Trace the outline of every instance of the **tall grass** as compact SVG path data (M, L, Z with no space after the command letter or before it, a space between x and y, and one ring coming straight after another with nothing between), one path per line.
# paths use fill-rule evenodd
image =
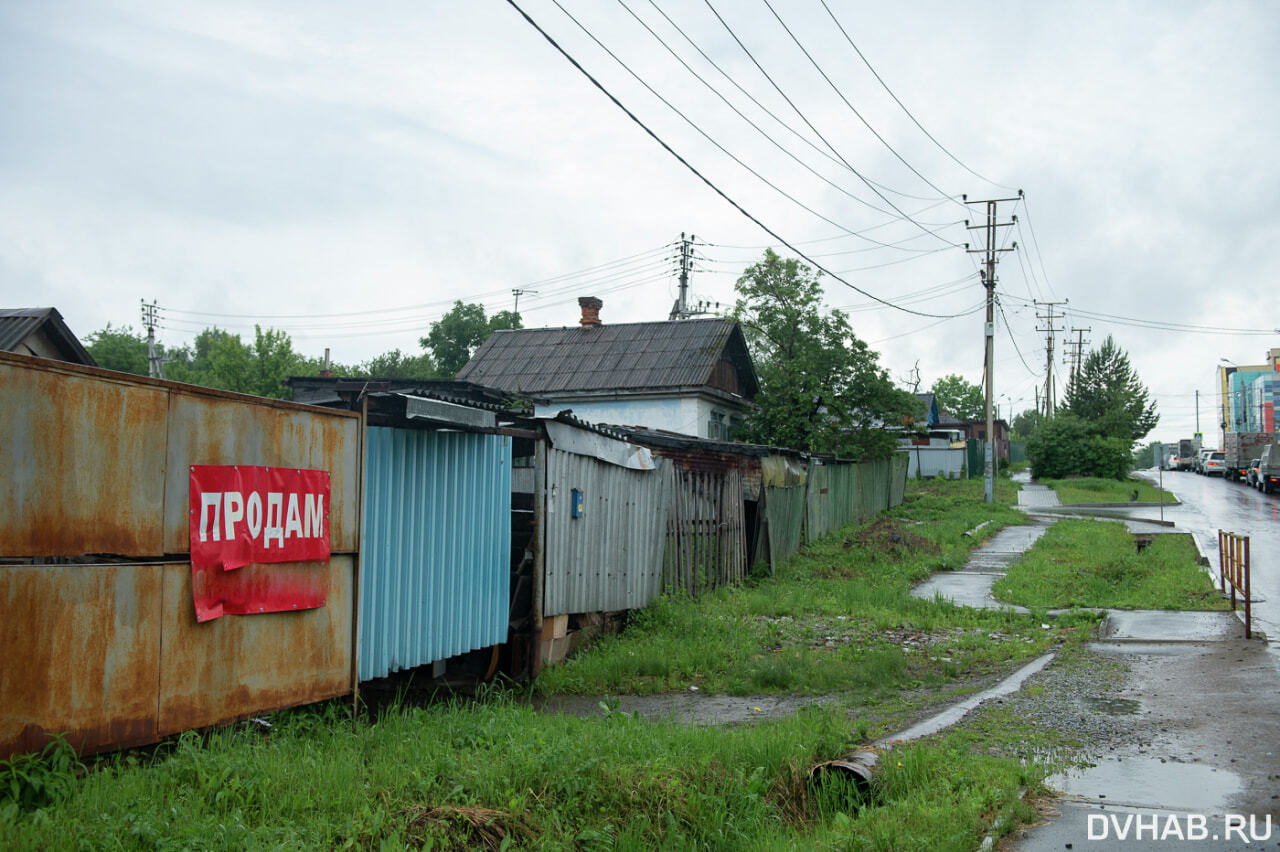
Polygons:
M1198 562L1198 553L1189 535L1158 535L1145 551L1138 553L1133 537L1122 523L1090 520L1063 520L1053 525L992 589L998 599L1027 606L1044 607L1092 607L1126 609L1225 609L1229 607Z

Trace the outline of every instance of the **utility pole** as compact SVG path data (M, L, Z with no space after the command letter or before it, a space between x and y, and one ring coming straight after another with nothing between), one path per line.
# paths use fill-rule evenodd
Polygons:
M996 199L969 202L966 196L962 196L965 204L984 204L986 208L986 225L971 225L967 219L965 225L968 230L985 230L985 247L981 249L970 249L966 243L966 251L970 253L981 253L985 255L985 268L980 271L980 276L986 291L986 309L984 331L984 367L986 436L984 454L984 498L987 503L994 503L994 481L996 469L996 440L993 410L994 384L994 293L996 282L995 267L998 253L1016 249L1016 242L1009 248L996 248L997 228L1011 226L1016 223L1016 219L1003 223L997 222L997 204L1002 201L1015 202L1022 198L1021 189L1017 198Z
M155 329L157 322L158 306L154 299L151 304L147 304L144 300L140 300L141 306L142 323L147 329L148 335L147 339L148 357L148 375L152 378L164 378L162 360L156 348L155 339Z
M697 235L689 234L688 238L682 231L680 240L679 259L680 268L679 281L679 297L671 312L670 320L685 319L692 315L688 305L688 281L692 258L692 244Z
M1067 363L1071 363L1071 381L1075 381L1081 367L1083 360L1083 347L1091 341L1083 341L1083 333L1091 331L1091 327L1081 329L1073 327L1071 331L1077 335L1077 340L1073 342L1068 340L1067 345L1071 350Z
M1036 330L1046 332L1047 371L1045 387L1045 418L1053 417L1056 408L1053 369L1054 364L1053 360L1054 334L1065 330L1054 325L1055 320L1060 319L1062 314L1055 314L1056 307L1068 304L1069 300L1058 301L1054 302L1034 300L1033 304L1037 307L1037 320L1046 320L1047 326ZM1041 306L1047 311L1045 315L1040 314Z
M526 294L537 294L538 291L529 290L517 288L510 290L514 297L513 313L518 315L518 301L520 296Z

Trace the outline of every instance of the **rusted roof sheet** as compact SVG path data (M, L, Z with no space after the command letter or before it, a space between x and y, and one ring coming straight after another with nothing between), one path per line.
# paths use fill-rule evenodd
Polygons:
M622 390L657 390L698 387L710 384L717 363L725 359L733 365L742 397L753 398L759 386L741 330L732 320L708 319L497 331L482 345L457 378L511 392L536 394Z

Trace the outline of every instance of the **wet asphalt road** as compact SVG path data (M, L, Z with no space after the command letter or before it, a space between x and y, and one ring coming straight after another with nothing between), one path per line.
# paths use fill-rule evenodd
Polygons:
M1193 532L1216 573L1218 565L1217 536L1220 529L1250 537L1252 594L1254 627L1265 633L1271 648L1280 659L1280 494L1266 495L1241 483L1184 472L1164 471L1163 486L1179 498L1183 505L1165 508L1164 519L1174 521L1179 529ZM1159 509L1142 509L1132 513L1133 517L1159 518ZM1158 470L1139 471L1143 477L1159 482L1161 474Z

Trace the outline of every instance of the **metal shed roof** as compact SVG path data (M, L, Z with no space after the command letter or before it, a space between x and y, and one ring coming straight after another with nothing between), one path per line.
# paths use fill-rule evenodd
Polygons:
M716 366L723 358L734 368L741 397L753 398L758 390L758 383L742 332L733 320L707 319L496 331L480 348L457 377L461 379L512 392L551 394L559 392L626 390L666 390L710 385Z
M96 362L65 323L57 309L50 307L37 308L0 309L0 350L11 351L31 335L42 330L63 353L63 360L95 367Z

